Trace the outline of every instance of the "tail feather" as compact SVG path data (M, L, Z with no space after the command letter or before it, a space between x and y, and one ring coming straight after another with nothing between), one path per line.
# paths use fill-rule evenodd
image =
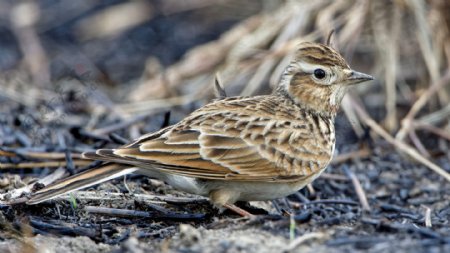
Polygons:
M132 173L138 170L138 168L132 168L128 165L115 164L111 163L107 163L99 167L72 176L50 185L36 192L27 203L31 205L40 203L41 202L52 199L63 194L67 193L91 186L128 174Z

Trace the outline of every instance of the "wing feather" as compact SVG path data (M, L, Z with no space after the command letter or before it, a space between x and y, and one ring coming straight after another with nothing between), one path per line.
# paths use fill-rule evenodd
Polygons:
M325 165L331 154L325 152L320 157L320 149L306 122L297 121L296 124L288 121L289 117L294 118L289 112L283 112L281 121L277 121L272 114L255 116L254 108L247 111L245 106L229 106L226 100L221 100L204 107L200 110L196 111L179 123L153 134L142 137L131 144L114 150L99 150L95 154L89 153L84 156L90 158L136 165L142 168L156 169L169 173L186 176L207 179L254 181L291 181L310 176L313 170L325 167L311 162L318 159ZM242 103L248 102L248 106L256 106L243 98Z

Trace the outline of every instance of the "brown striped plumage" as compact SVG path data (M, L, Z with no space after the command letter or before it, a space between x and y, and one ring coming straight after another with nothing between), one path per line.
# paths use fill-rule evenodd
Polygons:
M28 203L35 204L58 195L129 173L136 172L160 179L183 191L210 197L211 201L219 206L231 204L238 200L266 200L286 196L300 189L313 180L324 170L332 158L335 141L334 118L342 98L348 85L373 79L370 76L351 70L343 58L333 49L324 45L313 43L302 43L284 74L277 89L271 95L248 97L231 97L212 102L195 111L179 123L156 132L143 136L130 144L116 149L103 149L83 154L87 158L108 162L100 167L49 186L37 192Z

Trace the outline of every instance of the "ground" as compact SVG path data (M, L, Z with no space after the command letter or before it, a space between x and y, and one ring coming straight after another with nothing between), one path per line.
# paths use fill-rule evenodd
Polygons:
M50 181L97 165L78 158L80 152L102 147L115 147L140 135L177 122L191 111L208 102L213 96L211 92L187 102L157 107L143 114L134 114L126 110L127 96L153 68L154 59L158 59L157 69L172 66L195 46L217 39L235 24L260 11L277 7L263 1L253 1L243 8L234 4L208 5L190 8L150 1L154 9L153 18L115 37L102 40L78 40L75 27L89 14L123 2L111 1L92 6L88 3L64 7L48 1L40 1L41 17L38 35L48 56L51 79L48 88L32 86L33 75L24 65L16 31L0 26L0 37L4 38L0 51L1 84L4 92L0 96L0 252L273 252L450 252L450 185L444 177L435 173L363 126L359 136L353 131L355 122L350 122L343 112L336 118L337 154L325 173L308 187L289 197L271 202L239 203L242 207L257 215L252 219L243 218L231 212L217 210L204 198L176 191L164 183L138 175L129 176L33 206L19 202L10 205L11 200L26 199L28 193L14 195L17 191L45 177ZM450 172L448 141L426 132L419 132L433 162L445 171ZM381 89L372 89L365 102L369 113L376 120L382 119L385 113L370 96L382 95ZM191 84L177 90L188 94L200 86ZM407 113L403 99L398 106L399 115ZM268 82L257 93L270 93ZM236 86L231 86L226 92L236 96ZM68 13L63 22L53 23L61 18L60 13ZM69 11L62 12L57 8L74 8ZM120 117L124 110L128 117ZM359 61L363 67L367 60Z

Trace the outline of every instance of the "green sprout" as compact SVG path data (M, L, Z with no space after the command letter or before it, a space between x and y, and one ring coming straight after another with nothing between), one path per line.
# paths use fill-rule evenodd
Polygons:
M291 214L290 217L290 226L289 230L290 238L291 241L294 240L295 236L295 231L296 225L294 217L295 216Z
M70 193L69 196L69 201L71 205L71 207L75 210L77 207L77 203L76 199L72 193Z

